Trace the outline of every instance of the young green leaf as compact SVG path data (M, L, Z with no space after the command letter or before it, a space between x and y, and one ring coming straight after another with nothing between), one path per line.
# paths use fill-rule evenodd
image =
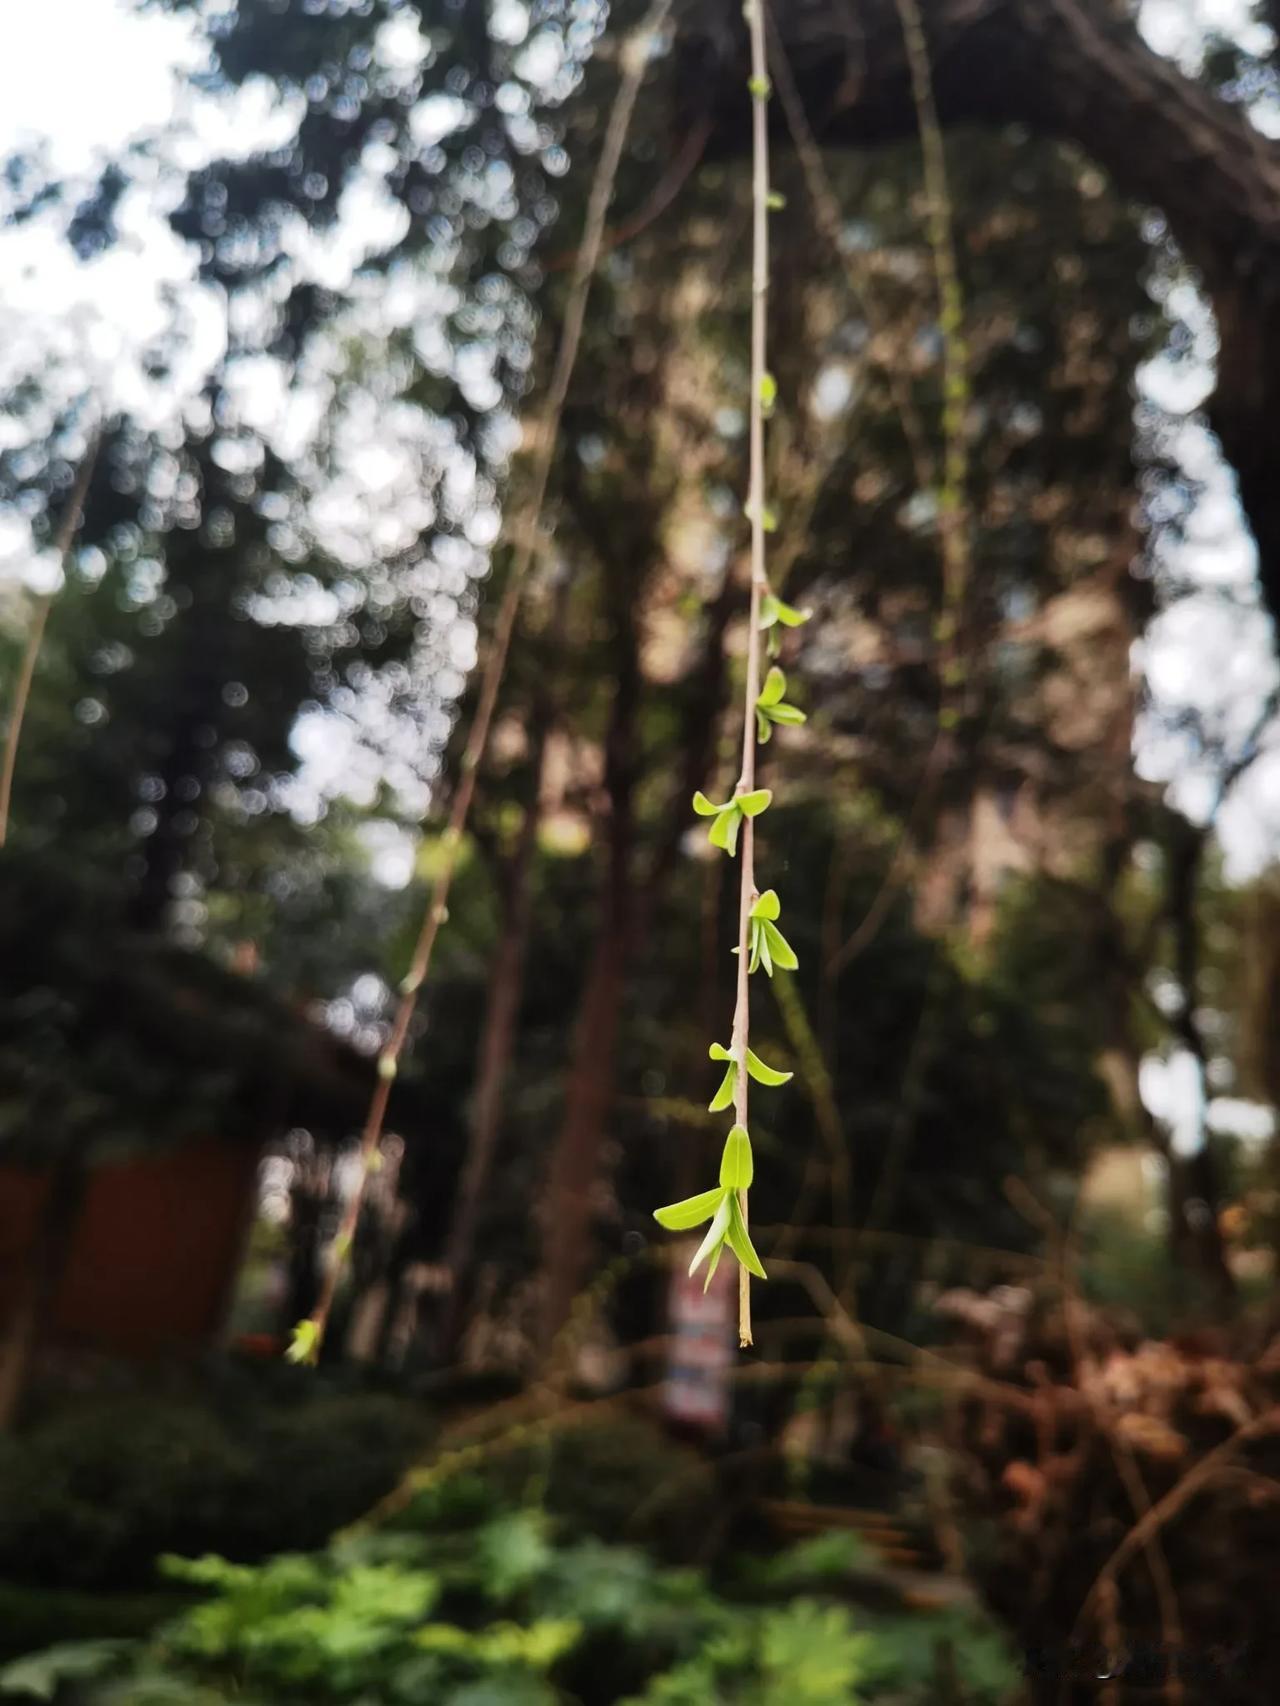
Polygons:
M776 380L772 374L767 372L761 376L759 384L759 398L765 419L772 415L777 399L778 389Z
M726 808L711 801L704 793L699 790L694 794L692 803L694 811L700 816L707 817L715 816Z
M745 1127L735 1123L727 1136L722 1155L719 1178L721 1186L734 1190L744 1190L749 1188L753 1177L753 1159L749 1136Z
M772 792L768 789L760 789L738 796L736 803L743 816L754 818L768 808L772 799Z
M742 1267L760 1279L767 1279L767 1275L751 1241L736 1193L729 1193L726 1199L729 1206L729 1213L726 1237L730 1246Z
M318 1322L311 1317L307 1317L297 1323L293 1329L290 1343L285 1353L286 1360L301 1364L310 1364L315 1362L318 1356L320 1341L320 1328Z
M765 921L759 921L755 927L758 933L758 957L768 976L772 979L773 971L773 964L767 932L768 926Z
M718 1089L708 1107L709 1112L719 1112L733 1104L738 1069L737 1062L731 1060Z
M757 699L757 706L767 708L777 705L783 700L786 689L786 679L782 670L774 665L769 670Z
M770 1067L759 1058L749 1047L746 1052L747 1069L751 1078L764 1085L774 1087L784 1084L792 1078L793 1074L789 1071L784 1072Z
M779 599L775 599L776 615L776 620L786 627L793 628L803 625L810 620L812 612L808 610L802 610L792 606Z
M691 1277L702 1262L724 1241L730 1222L729 1204L733 1197L733 1192L723 1189L720 1201L707 1232L692 1260L688 1271Z
M766 202L767 208L771 211L779 211L786 207L786 196L776 190L772 190L767 193Z
M794 725L806 722L805 714L800 709L785 702L786 680L784 673L776 665L770 668L757 700L755 709L758 737L761 744L767 743L771 734L771 725L775 723Z
M662 1227L672 1231L688 1230L700 1225L714 1214L722 1199L723 1191L722 1187L704 1192L654 1211L654 1217Z
M790 971L797 970L799 962L796 954L775 924L766 920L761 922L761 929L764 942L762 949L762 959L766 956L780 969Z
M719 811L709 833L709 839L712 845L720 847L732 857L736 852L738 833L741 820L741 812L736 802Z
M780 900L775 890L769 889L758 895L750 910L749 916L754 920L776 921L780 915Z

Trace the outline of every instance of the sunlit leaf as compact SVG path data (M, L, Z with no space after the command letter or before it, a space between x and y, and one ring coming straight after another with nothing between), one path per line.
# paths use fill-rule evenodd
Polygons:
M773 964L768 937L769 925L766 921L759 921L758 925L759 935L759 957L768 977L772 978L773 972Z
M730 1222L729 1204L732 1199L732 1192L726 1190L721 1192L721 1200L705 1236L692 1260L688 1271L691 1276L711 1252L724 1241Z
M783 601L775 597L773 601L776 608L775 613L776 621L790 628L799 627L810 620L812 613L809 609L802 610L787 604Z
M794 1075L789 1071L780 1071L770 1067L748 1048L746 1052L747 1069L752 1079L766 1086L776 1087L789 1081Z
M735 804L721 810L716 817L709 833L710 844L720 847L732 856L735 852L741 815Z
M779 969L793 971L798 968L798 958L788 942L776 925L767 921L762 921L762 932L767 946L768 956Z
M307 1317L297 1323L293 1329L290 1343L285 1352L286 1361L301 1364L311 1364L317 1359L320 1342L320 1328L318 1322L312 1318Z
M736 1085L737 1063L732 1061L726 1071L718 1089L708 1106L708 1112L719 1112L732 1105Z
M767 1279L767 1275L751 1241L736 1193L728 1193L726 1200L729 1210L729 1220L727 1232L727 1240L739 1262L746 1270L761 1279Z
M692 804L694 811L700 816L707 817L714 816L719 812L725 809L723 805L718 805L712 802L701 790L694 793Z
M710 1045L709 1050L709 1058L713 1060L728 1061L734 1058L732 1051L717 1042Z
M745 1127L736 1123L727 1136L722 1154L719 1177L721 1185L732 1190L748 1189L753 1177L753 1158L749 1136Z
M786 679L782 669L773 665L769 670L757 700L759 706L767 708L781 702L786 692Z
M753 818L763 812L772 801L772 791L767 789L758 789L738 797L736 804L742 815Z
M776 921L780 915L780 901L775 889L768 889L759 895L750 910L750 917L754 920Z
M769 718L758 706L755 712L758 745L768 744L771 738L772 727Z
M714 1214L723 1196L723 1188L715 1188L654 1211L654 1217L662 1227L672 1231L688 1230L700 1225Z

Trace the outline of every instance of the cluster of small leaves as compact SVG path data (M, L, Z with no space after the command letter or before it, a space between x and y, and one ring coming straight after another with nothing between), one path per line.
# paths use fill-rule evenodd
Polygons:
M776 924L780 914L780 902L775 890L769 889L759 896L750 910L750 947L749 970L753 975L761 965L771 979L775 968L786 971L796 971L799 963L797 955Z
M743 819L755 817L768 808L772 798L771 790L761 789L734 796L722 804L713 803L701 790L693 796L693 808L699 816L715 818L709 833L709 840L712 845L725 851L732 857L736 854L739 830Z
M755 711L759 744L767 744L771 738L773 725L799 726L806 721L805 713L785 700L786 679L781 669L775 665L770 669L756 702Z
M655 1211L655 1217L665 1229L684 1232L710 1221L707 1231L690 1264L691 1275L707 1260L706 1286L710 1285L726 1243L742 1266L762 1280L767 1277L749 1236L738 1194L749 1189L753 1176L753 1160L748 1133L744 1127L735 1123L725 1141L717 1187ZM748 1049L748 1069L755 1078L763 1072L762 1082L782 1083L791 1076L764 1067ZM727 1050L715 1055L721 1045L713 1045L712 1056L729 1059ZM725 1077L731 1084L737 1068L734 1062ZM718 1095L712 1106L722 1105Z
M749 1237L738 1193L748 1190L754 1172L749 1136L745 1126L735 1123L725 1142L718 1187L654 1211L658 1223L670 1231L686 1231L710 1221L709 1228L691 1262L690 1275L706 1260L705 1285L709 1286L726 1244L746 1270L763 1279L766 1274ZM749 975L762 967L771 979L775 970L795 971L799 959L778 926L782 903L771 888L755 897L749 911ZM698 816L713 818L708 841L732 857L736 854L742 821L761 815L772 802L772 790L755 788L717 804L701 791L694 794L693 807ZM723 1078L708 1107L711 1112L725 1111L734 1104L739 1072L744 1068L751 1079L772 1088L787 1083L793 1075L769 1066L747 1046L744 1061L733 1047L715 1043L710 1046L709 1058L726 1064ZM754 706L758 744L769 742L774 725L803 725L806 713L786 701L786 677L776 665L770 669ZM794 609L769 592L761 601L760 629L772 638L779 626L796 627L808 620L809 613Z

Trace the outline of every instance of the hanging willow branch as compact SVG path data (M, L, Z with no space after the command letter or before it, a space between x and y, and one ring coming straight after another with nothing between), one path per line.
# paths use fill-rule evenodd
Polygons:
M750 978L762 965L767 975L795 969L799 961L778 926L781 906L774 890L758 891L755 878L755 820L771 804L771 791L756 788L755 746L770 740L774 727L804 722L804 714L786 701L786 677L774 666L761 683L762 634L773 654L781 627L797 626L808 618L772 594L766 573L766 534L777 524L766 503L764 469L765 421L776 403L777 386L767 367L767 308L769 281L768 214L777 203L769 188L767 103L770 96L762 0L749 0L744 9L751 43L752 151L752 275L748 511L750 526L750 601L744 695L741 770L732 797L719 805L700 793L694 796L694 810L712 820L709 841L732 857L741 845L736 1006L730 1045L712 1044L711 1058L726 1064L722 1082L710 1105L712 1112L733 1106L734 1122L723 1148L718 1186L655 1212L655 1218L668 1230L684 1230L711 1222L690 1266L691 1274L706 1260L708 1285L727 1244L739 1263L739 1343L744 1348L752 1344L750 1277L766 1277L748 1232L748 1191L754 1174L748 1128L749 1083L779 1086L792 1076L768 1067L750 1048Z
M16 681L0 769L0 849L7 840L12 793L23 723L54 592L49 590L37 599L24 645ZM100 446L100 429L95 429L82 458L53 545L64 577Z
M624 45L621 56L622 74L589 196L581 241L569 286L567 304L551 382L535 432L530 493L517 529L515 557L497 616L474 717L461 760L460 776L443 839L443 859L406 974L391 1030L378 1061L378 1079L362 1131L358 1179L345 1206L315 1309L296 1327L288 1355L293 1361L314 1362L318 1357L340 1279L354 1238L369 1173L375 1169L390 1094L447 906L482 759L485 754L525 583L541 551L540 524L563 410L581 342L590 287L601 253L607 212L623 150L655 35L664 25L672 0L655 0L640 25Z

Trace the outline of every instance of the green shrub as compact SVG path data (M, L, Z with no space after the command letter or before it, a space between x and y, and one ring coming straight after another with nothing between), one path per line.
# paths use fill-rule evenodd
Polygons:
M665 1567L638 1549L563 1537L541 1509L493 1511L493 1487L470 1480L439 1488L419 1506L417 1527L346 1538L315 1554L285 1554L253 1567L216 1558L168 1561L167 1574L204 1597L147 1641L76 1643L20 1660L0 1674L0 1694L73 1706L205 1706L234 1701L239 1706L612 1706L701 1706L730 1699L737 1706L921 1706L936 1696L933 1649L944 1638L969 1706L998 1706L1015 1680L1004 1649L983 1624L962 1613L878 1619L839 1603L840 1549L808 1547L775 1570L778 1585L819 1574L833 1589L783 1603L743 1604L695 1570Z
M708 1535L713 1531L719 1496L716 1466L705 1455L676 1442L652 1424L636 1417L615 1417L560 1429L528 1448L495 1456L488 1471L493 1487L517 1504L533 1490L542 1506L574 1530L640 1545L665 1557L683 1561L706 1556Z
M423 1411L386 1395L316 1396L302 1403L243 1401L213 1410L191 1401L137 1397L88 1401L55 1415L22 1436L0 1440L0 1577L57 1587L136 1586L149 1582L160 1553L217 1551L243 1561L279 1550L319 1547L334 1529L355 1518L391 1487L427 1436Z

